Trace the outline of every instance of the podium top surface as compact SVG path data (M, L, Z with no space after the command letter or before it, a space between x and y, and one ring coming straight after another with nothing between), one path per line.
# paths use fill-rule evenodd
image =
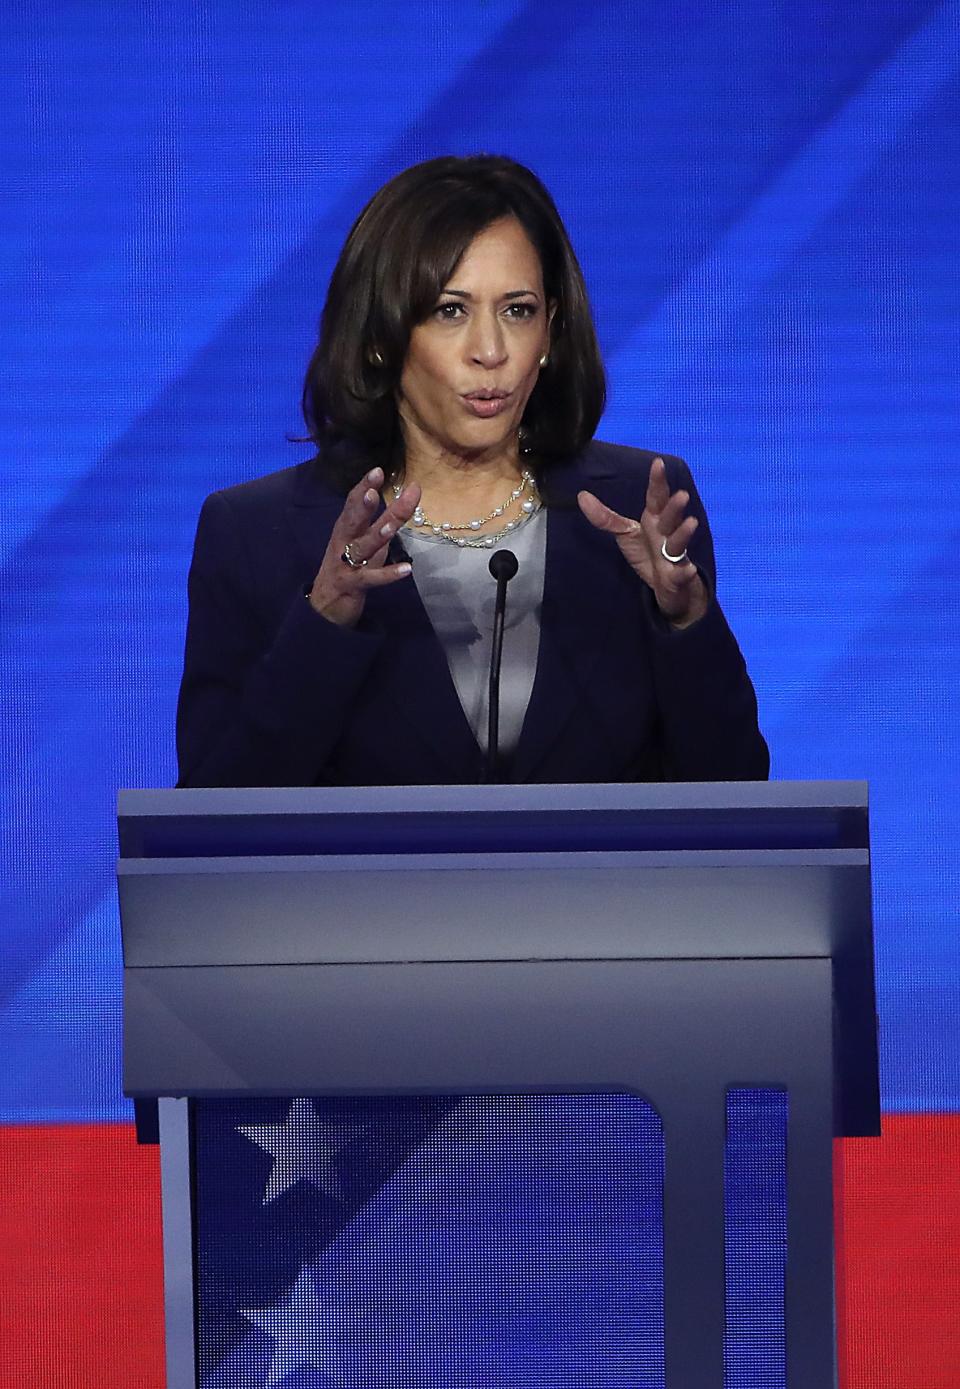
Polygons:
M443 1017L481 1038L508 1007L507 981L524 976L509 1023L521 1036L532 990L563 977L563 1024L551 1031L550 1057L573 1017L596 1018L579 996L598 972L655 967L678 979L710 963L733 968L830 967L834 1010L839 1132L876 1132L878 1101L866 784L857 782L767 782L518 786L129 790L119 797L120 864L118 871L126 973L127 1089L134 1093L232 1093L231 1087L280 1087L289 1082L290 991L302 987L309 1015L358 980L373 980L374 995L344 1013L344 1028L355 1039L357 1018L393 1018L406 974L412 978L407 1022L416 1036L427 981L448 980ZM315 1037L305 1051L303 1086L324 1050ZM422 1069L438 1050L432 1041L410 1056ZM211 1054L232 1058L226 1071L209 1072ZM539 1078L561 1084L561 1058ZM477 980L494 979L482 1009ZM738 1011L737 1033L752 1005L748 996ZM418 1071L420 1088L437 1088Z
M793 849L869 849L866 782L775 782L450 786L331 788L240 788L120 790L118 800L120 851L124 858L170 858L206 855L242 856L252 853L282 855L387 852L510 852L585 849Z

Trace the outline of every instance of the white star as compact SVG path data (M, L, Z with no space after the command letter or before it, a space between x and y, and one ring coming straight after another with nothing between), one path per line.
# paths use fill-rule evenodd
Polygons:
M363 1126L341 1123L325 1123L320 1120L311 1101L305 1097L292 1100L286 1121L280 1124L245 1125L237 1127L240 1133L272 1155L274 1162L262 1202L264 1206L300 1181L309 1182L337 1201L345 1201L339 1177L334 1165L334 1159L354 1138L364 1131Z
M344 1384L343 1380L334 1378L325 1362L331 1348L324 1340L324 1311L308 1268L304 1265L295 1283L282 1301L263 1309L241 1310L241 1315L273 1339L274 1350L264 1389L272 1389L287 1375L300 1368L317 1369L331 1385Z

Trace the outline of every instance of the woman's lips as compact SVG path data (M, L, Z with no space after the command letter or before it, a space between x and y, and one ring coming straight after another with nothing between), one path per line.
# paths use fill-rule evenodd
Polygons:
M465 405L471 413L481 418L487 418L495 416L501 413L508 407L511 393L487 395L480 393L472 393L462 397Z

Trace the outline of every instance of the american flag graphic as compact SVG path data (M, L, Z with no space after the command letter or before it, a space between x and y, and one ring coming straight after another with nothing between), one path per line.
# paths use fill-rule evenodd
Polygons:
M198 1102L195 1117L200 1385L206 1389L508 1389L663 1389L662 1131L657 1113L640 1098L622 1095L284 1099ZM731 1387L782 1384L783 1177L785 1100L774 1092L750 1092L750 1102L731 1109L728 1172ZM737 1257L737 1230L749 1241L749 1257Z
M597 1095L407 1099L308 1099L204 1103L198 1106L196 1147L201 1384L206 1388L413 1389L534 1389L647 1389L662 1385L662 1137L658 1118L648 1105L633 1097Z

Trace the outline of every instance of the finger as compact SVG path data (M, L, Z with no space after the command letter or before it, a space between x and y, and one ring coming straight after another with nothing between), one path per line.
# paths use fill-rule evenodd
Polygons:
M683 562L665 566L658 571L655 588L659 591L669 592L674 594L682 592L700 575L696 565L687 557Z
M383 471L378 467L369 471L365 476L348 494L343 508L334 528L339 540L345 543L359 536L369 525L371 512L379 500L378 488L383 484Z
M421 491L419 484L413 483L404 488L399 495L388 504L383 514L377 519L381 528L387 525L393 525L394 529L398 529L412 517L420 501Z
M663 538L665 547L669 553L675 556L683 553L691 541L698 527L699 523L697 517L688 517L677 527Z
M614 535L623 535L635 532L639 527L639 522L618 513L604 504L594 494L584 490L578 493L577 499L582 513L590 523L598 529Z
M663 545L669 555L675 557L682 555L691 541L699 523L697 517L689 517L684 520L680 526L663 538ZM660 555L660 559L663 564L670 564L670 567L679 573L684 571L688 566L695 571L696 567L688 558L686 565L672 564Z
M649 476L645 502L646 509L654 515L659 515L667 504L670 498L670 491L667 479L665 463L660 456L653 460Z
M670 535L678 528L683 521L690 498L686 491L680 490L671 496L657 517L657 528L661 535Z
M384 565L380 567L364 569L358 572L360 579L360 587L366 589L383 587L407 577L412 573L412 565L408 562Z
M351 554L357 563L383 564L386 557L386 549L390 541L403 525L412 517L420 498L420 487L412 483L390 505L379 517L354 539L350 540Z

